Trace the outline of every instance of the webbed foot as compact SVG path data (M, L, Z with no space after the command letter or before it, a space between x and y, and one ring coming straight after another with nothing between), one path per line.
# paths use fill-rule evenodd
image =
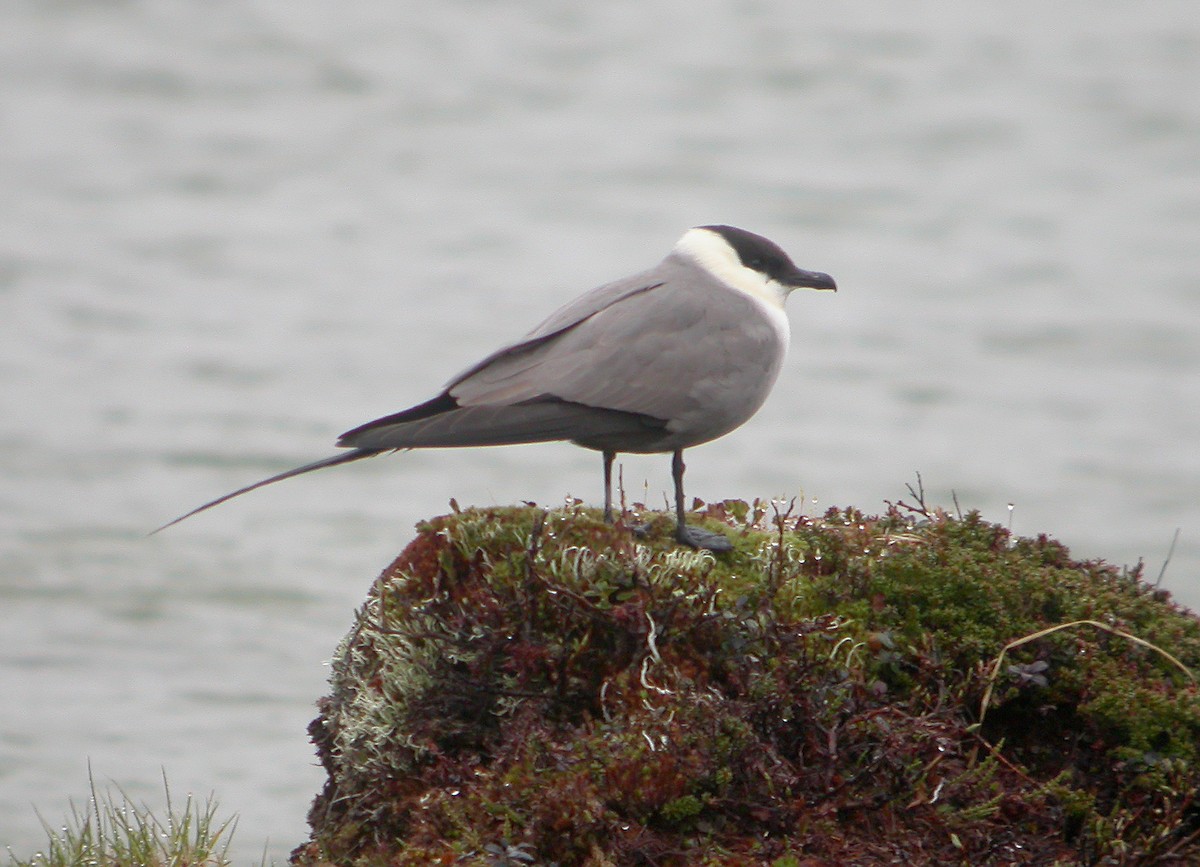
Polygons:
M677 527L676 537L679 542L694 548L716 552L725 552L733 549L733 545L724 534L712 532L683 524Z

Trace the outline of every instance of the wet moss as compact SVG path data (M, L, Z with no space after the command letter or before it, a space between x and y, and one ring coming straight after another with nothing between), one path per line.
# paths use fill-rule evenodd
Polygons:
M549 511L533 507L462 511L423 523L412 543L379 578L334 657L330 691L310 729L329 779L310 812L312 838L292 856L298 865L509 864L606 865L918 863L1185 863L1200 859L1200 815L1192 805L1200 778L1200 694L1186 669L1200 668L1200 621L1142 582L1140 573L1073 558L1049 538L1020 539L972 514L959 519L921 506L869 517L851 508L802 517L779 505L733 501L702 507L696 519L728 533L736 548L719 556L677 548L669 516L646 514L650 530L641 538L577 505Z

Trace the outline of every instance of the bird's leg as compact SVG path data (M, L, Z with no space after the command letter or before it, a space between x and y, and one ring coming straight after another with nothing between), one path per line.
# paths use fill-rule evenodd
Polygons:
M677 524L677 528L681 537L680 541L685 541L682 537L686 526L684 500L683 477L686 467L683 461L683 450L674 450L672 461L672 472L674 484Z
M718 552L731 550L734 545L723 535L687 526L685 518L683 479L685 467L682 456L682 448L673 452L672 471L675 488L677 527L677 540L683 544L696 548Z
M611 502L611 486L612 466L615 456L615 452L610 450L602 451L604 471L604 519L606 523L613 523L613 516Z

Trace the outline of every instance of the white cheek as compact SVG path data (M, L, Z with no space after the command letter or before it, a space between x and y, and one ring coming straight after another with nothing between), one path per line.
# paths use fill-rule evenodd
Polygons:
M767 308L773 308L782 316L787 290L760 272L743 266L734 249L716 233L701 229L693 229L686 233L676 245L676 249L690 258L727 286L760 302Z
M726 261L724 267L708 268L727 286L750 297L778 329L782 322L782 331L786 336L788 327L784 304L788 293L787 289L759 272L741 265L740 261L733 263Z

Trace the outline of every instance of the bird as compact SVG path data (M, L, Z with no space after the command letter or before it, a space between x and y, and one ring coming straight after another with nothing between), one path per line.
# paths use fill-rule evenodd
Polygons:
M837 290L835 280L826 273L800 269L777 244L754 232L728 225L703 225L687 230L660 263L645 271L598 287L559 308L523 337L500 348L452 378L435 398L347 430L335 442L344 452L282 472L219 497L159 527L154 533L260 487L317 470L400 450L567 441L602 453L605 521L612 523L612 466L617 453L671 453L677 541L685 546L717 552L733 548L726 536L686 524L683 450L723 436L746 422L765 401L780 372L789 345L790 329L783 302L794 289Z

